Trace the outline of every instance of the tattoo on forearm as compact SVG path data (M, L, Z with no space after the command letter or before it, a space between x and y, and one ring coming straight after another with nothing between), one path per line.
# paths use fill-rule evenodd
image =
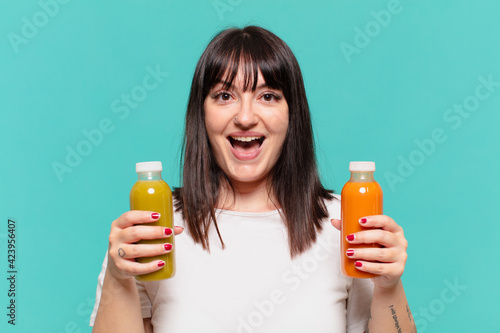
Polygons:
M408 304L406 304L406 308L408 316L410 323L411 323L413 322L412 317L411 311L410 310Z
M394 321L394 323L398 333L402 333L401 327L400 327L397 315L393 305L390 306L392 316Z
M118 254L120 257L124 257L125 253L125 251L121 248L118 249Z

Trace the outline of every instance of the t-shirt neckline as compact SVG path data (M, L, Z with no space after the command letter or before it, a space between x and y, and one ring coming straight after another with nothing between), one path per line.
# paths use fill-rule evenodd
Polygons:
M283 211L281 209L264 212L245 212L235 211L223 209L216 209L215 211L216 215L227 215L245 217L263 218L278 215Z

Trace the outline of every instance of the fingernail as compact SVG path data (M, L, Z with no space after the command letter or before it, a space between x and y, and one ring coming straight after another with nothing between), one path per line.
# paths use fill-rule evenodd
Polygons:
M368 221L367 220L366 218L362 218L358 221L362 224L364 224Z
M362 263L358 261L356 261L354 265L356 266L354 267L362 267Z
M160 215L159 213L152 213L151 216L152 219L159 219Z
M168 251L172 250L172 244L165 244L164 247L166 251Z
M158 264L158 267L162 267L166 264L165 263L164 261L160 261Z
M172 235L173 231L173 230L169 228L165 228L164 231L165 235L168 236Z
M347 241L353 241L355 238L354 234L351 234L346 237Z
M354 250L347 250L346 253L347 256L353 256L354 254Z

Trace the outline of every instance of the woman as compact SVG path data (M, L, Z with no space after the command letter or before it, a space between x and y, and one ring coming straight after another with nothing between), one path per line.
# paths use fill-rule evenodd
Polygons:
M153 332L205 332L364 332L415 331L414 325L400 278L404 270L407 243L401 228L388 216L368 216L363 225L377 229L360 232L350 237L351 244L380 243L384 248L357 249L350 257L358 260L360 270L379 274L372 280L346 278L340 274L339 231L339 199L321 185L315 161L312 128L300 69L294 55L285 43L275 35L261 28L250 26L243 29L228 29L215 37L201 56L194 75L186 117L183 187L175 191L176 205L175 230L146 226L157 218L155 212L129 211L112 223L108 255L101 271L95 310L94 332ZM185 234L176 238L177 273L174 278L157 282L137 283L132 275L150 273L163 265L159 260L143 265L133 259L170 252L171 245L133 245L139 239L168 237L173 232L178 236L184 229Z

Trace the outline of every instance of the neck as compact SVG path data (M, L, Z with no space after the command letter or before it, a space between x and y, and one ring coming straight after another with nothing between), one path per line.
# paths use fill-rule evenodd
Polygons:
M222 184L219 199L217 202L216 207L222 209L243 212L264 212L276 210L279 206L268 181L260 182L256 184L242 183L232 181L232 187L227 184Z

